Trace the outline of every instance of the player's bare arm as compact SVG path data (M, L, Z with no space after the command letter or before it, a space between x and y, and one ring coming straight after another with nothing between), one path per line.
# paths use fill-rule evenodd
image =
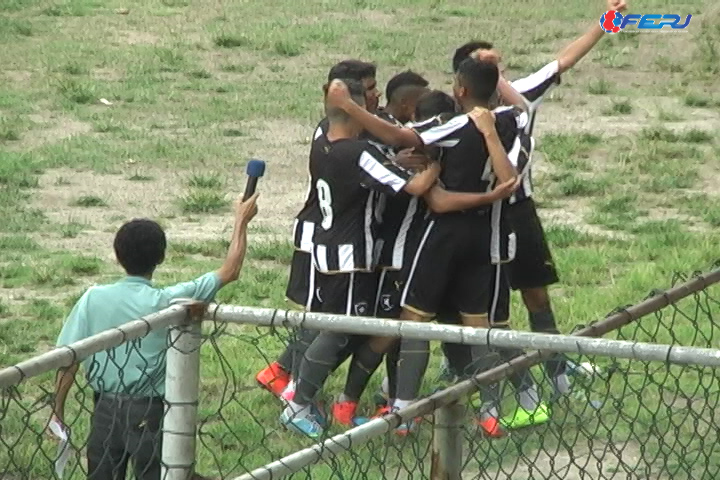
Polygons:
M53 415L52 419L64 427L65 423L65 415L64 417L66 399L69 392L75 381L75 378L79 368L79 363L75 363L67 367L59 369L57 373L55 385L55 393Z
M414 196L423 196L431 189L436 182L440 174L441 170L439 163L434 162L421 172L416 174L408 181L403 190L407 193Z
M383 141L384 144L400 147L415 147L423 144L417 134L411 129L396 126L370 113L364 108L353 101L345 84L340 80L333 80L328 87L327 100L328 104L341 109L359 123L366 130Z
M495 124L495 117L492 112L484 108L476 108L468 114L478 129L484 135L492 164L493 172L500 182L503 183L517 178L517 171L510 161L506 151L499 137Z
M592 27L587 30L584 34L572 42L559 53L557 57L559 73L563 73L571 68L589 52L599 41L603 37L605 33L597 21L595 21ZM625 0L607 0L607 9L622 12L627 9L627 4Z
M486 193L457 192L449 191L438 185L434 185L423 197L430 209L434 212L439 214L471 209L492 204L494 202L508 198L515 192L521 183L521 179L514 178L495 187L492 192Z

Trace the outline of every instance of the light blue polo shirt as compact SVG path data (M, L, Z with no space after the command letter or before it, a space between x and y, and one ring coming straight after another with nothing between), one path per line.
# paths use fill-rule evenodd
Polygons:
M189 298L206 302L211 302L222 285L217 272L210 272L194 280L163 288L153 287L151 281L144 278L131 276L112 284L91 287L80 298L65 321L57 341L57 346L65 346L169 307L172 299ZM89 385L98 393L120 393L151 397L165 395L165 360L168 343L168 329L153 330L145 337L96 354L82 361Z

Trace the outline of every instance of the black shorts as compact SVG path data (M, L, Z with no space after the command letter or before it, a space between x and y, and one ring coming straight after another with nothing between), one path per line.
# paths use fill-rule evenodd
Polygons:
M351 272L320 275L317 280L318 287L316 295L320 304L319 312L359 316L373 316L378 284L378 275L374 272Z
M488 298L489 302L487 307L488 319L491 326L502 326L508 323L510 316L510 287L507 276L507 270L508 264L498 264L491 267L490 285L488 286L489 292ZM437 315L437 322L449 325L462 325L462 320L458 311L453 309L449 304L441 307ZM486 288L481 286L478 288Z
M375 315L380 318L397 319L400 315L402 309L401 304L401 298L407 274L407 270L382 269L379 274L377 303L375 307Z
M468 315L478 315L487 313L489 300L489 288L492 272L490 260L490 216L488 211L484 213L468 213L446 214L430 222L424 233L412 264L406 285L401 300L402 307L431 318L444 307Z
M509 264L508 277L512 289L519 290L549 286L559 281L558 276L533 199L528 198L510 206L506 211L512 228L516 234L517 242L514 260Z
M286 295L287 299L308 311L317 311L319 307L316 296L318 272L313 267L311 253L299 250L295 250L292 257L290 271L289 279L286 291Z

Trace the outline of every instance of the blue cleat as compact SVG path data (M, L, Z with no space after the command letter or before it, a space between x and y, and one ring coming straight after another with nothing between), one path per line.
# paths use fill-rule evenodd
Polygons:
M280 423L288 429L296 432L313 439L321 437L324 432L323 423L326 421L314 408L312 412L303 417L292 417L284 410L280 417Z

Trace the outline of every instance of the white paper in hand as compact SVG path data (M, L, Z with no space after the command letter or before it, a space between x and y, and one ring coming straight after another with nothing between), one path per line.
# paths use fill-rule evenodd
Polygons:
M61 440L58 449L57 459L55 463L55 472L58 478L62 478L65 467L69 459L71 452L69 442L69 436L65 430L54 418L49 425L50 431Z

